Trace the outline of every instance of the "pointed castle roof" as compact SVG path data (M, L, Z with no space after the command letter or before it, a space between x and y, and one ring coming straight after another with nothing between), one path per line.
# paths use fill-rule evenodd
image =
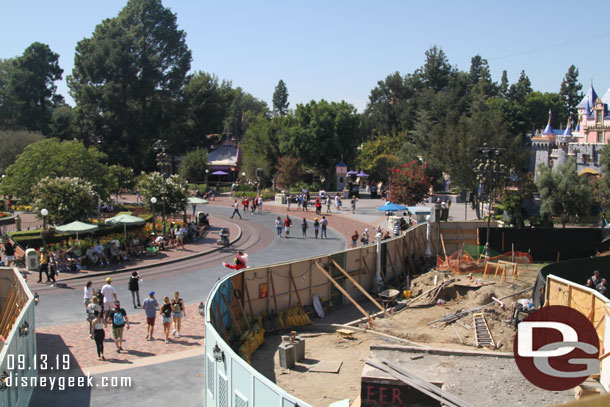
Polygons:
M572 135L572 126L571 117L570 119L569 117L567 126L563 134L563 136L571 137Z
M542 134L545 135L554 135L554 133L553 129L551 125L551 121L552 115L551 109L549 109L549 117L547 125L543 131Z
M591 106L593 106L595 102L598 97L594 89L592 83L589 89L582 100L581 101L577 106L577 109L583 108L587 108L587 103L589 108L589 111Z

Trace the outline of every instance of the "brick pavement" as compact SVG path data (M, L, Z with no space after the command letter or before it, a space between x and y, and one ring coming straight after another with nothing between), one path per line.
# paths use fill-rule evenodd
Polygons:
M86 371L96 367L98 372L123 369L132 367L141 359L150 359L151 363L158 357L187 351L203 353L204 327L204 320L198 311L198 304L186 305L186 317L182 319L181 337L177 338L170 335L170 343L165 345L162 320L158 314L155 322L154 341L147 341L146 336L146 321L143 309L134 310L126 308L130 324L130 330L124 329L124 336L123 351L118 354L112 336L111 324L105 329L106 337L104 344L104 355L107 361L98 361L95 342L88 335L88 323L83 310L83 322L74 323L58 326L36 328L38 354L46 354L49 361L54 361L57 354L61 361L64 354L69 354L71 359L70 368ZM159 293L157 300L161 303L163 293Z

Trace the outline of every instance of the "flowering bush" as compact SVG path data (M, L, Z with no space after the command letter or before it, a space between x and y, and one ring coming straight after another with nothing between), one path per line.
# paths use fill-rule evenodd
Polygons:
M390 168L391 177L390 188L390 200L395 203L409 205L415 205L425 199L429 194L431 184L429 179L426 174L426 163L422 164L416 160L400 166L396 168Z

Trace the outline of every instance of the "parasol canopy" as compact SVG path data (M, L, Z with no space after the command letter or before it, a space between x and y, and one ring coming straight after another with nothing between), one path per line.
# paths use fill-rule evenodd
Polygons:
M139 217L131 215L125 214L121 214L105 220L105 224L116 225L124 225L124 234L126 238L126 226L131 225L144 224L145 220Z
M75 221L68 224L55 227L55 230L64 233L76 233L76 239L78 240L79 233L85 233L94 231L98 229L97 225L90 224L78 221Z
M380 211L392 212L397 211L405 210L408 208L405 206L401 205L393 203L392 203L388 201L384 206L377 208Z
M212 175L228 175L228 173L220 170L213 172Z

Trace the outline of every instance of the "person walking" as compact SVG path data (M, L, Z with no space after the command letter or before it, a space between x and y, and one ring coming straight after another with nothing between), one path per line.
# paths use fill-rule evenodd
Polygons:
M128 289L131 293L134 307L136 309L141 306L140 302L139 291L139 284L142 280L137 271L134 271L132 274L128 283ZM136 301L137 298L137 303Z
M286 217L284 220L285 238L289 238L289 234L291 226L292 226L292 222L288 215L286 215Z
M365 245L369 244L369 235L368 228L365 228L364 231L361 236L361 241L363 245Z
M340 211L341 207L341 200L338 194L335 197L335 202L336 210L339 211Z
M303 238L306 238L306 235L308 227L308 223L306 218L304 217L303 216L301 224L302 230L302 234Z
M120 307L120 302L116 301L114 304L114 309L108 314L107 319L110 319L112 321L113 331L113 335L115 342L117 354L118 353L123 350L122 346L123 338L123 332L126 325L128 330L130 326L126 311Z
M156 312L159 307L158 301L154 298L155 292L151 291L148 298L143 301L142 307L145 311L147 326L147 332L146 339L150 341L154 340L153 333L154 335L154 328L155 322Z
M307 212L308 212L308 200L305 195L303 198L302 205L302 211Z
M176 291L173 298L171 302L172 310L172 316L174 328L172 334L177 337L180 337L181 323L181 319L186 316L184 302L179 296L179 292Z
M355 214L356 206L356 204L357 200L355 195L353 196L352 197L351 203L352 213Z
M314 219L313 228L314 230L315 238L318 239L319 232L320 226L320 224L317 217L315 218Z
M330 194L326 196L326 201L325 201L327 209L327 213L331 213L331 204L332 200L331 199Z
M163 304L160 309L160 313L162 317L163 326L165 337L165 343L167 344L169 343L170 327L171 329L172 320L171 316L172 310L169 297L165 295L163 302Z
M321 213L321 209L322 205L320 199L320 197L316 197L314 204L315 208L315 213L318 215L322 214Z
M258 201L258 213L260 214L262 213L263 205L263 198L262 194L259 194Z
M99 300L97 296L93 296L92 300L87 306L86 312L88 324L88 331L91 338L94 339L93 322L95 319L95 313L98 312L101 316L103 313L103 309L99 304Z
M39 259L39 278L37 282L37 283L41 283L42 281L42 274L45 273L46 277L47 277L46 282L50 282L51 278L49 272L49 259L48 254L45 248L43 246L40 250ZM53 282L54 280L54 275L53 277Z
M280 216L279 215L275 221L275 225L277 232L277 237L280 238L282 234L282 221Z
M95 311L91 323L92 328L93 328L91 336L95 341L98 359L99 361L105 360L104 355L104 348L103 344L105 337L105 331L104 329L107 325L106 321L102 317L102 311Z
M94 290L92 286L92 281L87 281L86 285L84 288L84 304L86 309L91 302L94 294Z
M237 215L242 219L242 217L239 211L239 204L237 200L238 199L235 199L233 205L231 206L235 209L234 210L231 216L231 218L232 220L234 216Z
M115 288L111 284L112 279L108 277L106 280L106 284L102 287L101 292L103 296L103 308L104 314L107 318L109 313L114 310L114 304L119 302L117 297Z
M327 238L327 230L328 222L324 215L323 217L322 215L322 219L320 223L321 227L321 238Z
M357 242L359 237L359 235L357 231L357 229L351 237L352 243L352 247L356 247L357 246Z

